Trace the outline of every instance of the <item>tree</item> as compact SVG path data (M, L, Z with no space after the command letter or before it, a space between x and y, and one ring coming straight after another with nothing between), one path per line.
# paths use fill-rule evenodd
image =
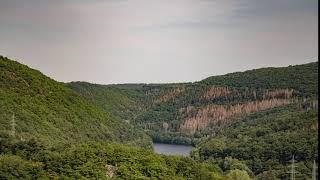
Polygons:
M227 179L230 180L251 180L251 179L247 172L245 171L240 170L236 169L237 170L231 170L226 176Z

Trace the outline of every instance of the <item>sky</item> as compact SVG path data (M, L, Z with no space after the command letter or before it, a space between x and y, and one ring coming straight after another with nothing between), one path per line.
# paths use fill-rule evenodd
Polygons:
M81 81L103 84L128 83L165 83L198 81L210 76L264 67L277 67L318 61L318 0L0 0L0 54L16 60L40 71L54 79L62 82Z

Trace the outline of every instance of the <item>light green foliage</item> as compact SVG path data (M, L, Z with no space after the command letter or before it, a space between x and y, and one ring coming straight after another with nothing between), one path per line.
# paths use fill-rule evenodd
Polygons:
M245 163L231 157L227 157L221 161L219 162L220 166L223 171L238 170L246 171L249 175L253 175L252 171L249 169Z
M12 155L0 155L0 179L18 179L16 178L23 179L34 179L42 177L45 177L45 173L43 170L43 164L39 162L33 162L25 160L18 156Z
M307 97L318 97L318 62L311 63L300 65L286 67L276 68L265 68L233 73L221 76L216 76L210 77L202 81L200 83L211 85L222 86L235 87L239 87L241 88L246 87L258 89L285 89L287 88L296 90L300 96Z
M301 165L297 168L300 173L299 176L307 178L311 175L312 166L310 163L317 159L318 149L318 136L317 132L318 110L303 110L297 105L293 105L288 107L278 108L268 111L259 113L249 116L243 120L235 123L223 129L211 139L202 141L197 148L197 152L193 154L199 158L205 160L212 158L226 158L230 157L243 160L254 173L260 177L267 177L288 178L289 176L287 167L290 165L289 161L294 153L297 160ZM219 144L213 142L223 139L225 146L219 146ZM241 166L235 165L237 169L245 170ZM226 171L225 164L219 166Z
M84 82L72 82L67 84L71 88L78 94L84 98L100 107L107 112L109 112L116 116L117 116L124 120L128 120L130 122L138 113L144 109L145 93L139 88L130 89L129 87L126 88L122 86L110 85L104 85L92 84Z
M124 102L133 102L132 107L141 107L138 111L133 110L125 116L133 124L144 129L152 137L155 142L160 142L180 144L196 144L197 146L192 155L194 159L206 161L210 158L216 158L218 162L222 162L228 157L238 159L247 164L246 172L257 175L262 173L272 174L276 177L288 177L285 169L292 154L297 154L305 165L314 159L314 155L317 151L316 142L317 111L305 109L306 103L318 98L318 62L282 68L266 68L237 73L211 77L197 83L171 84L165 84L161 85L153 84L103 86L77 83L70 85L84 97L93 98L92 102L98 102L94 99L106 99L105 103L114 104L103 92L108 92L112 94L121 94L123 98L113 96L122 99L128 99L125 101L121 100L117 101L127 107ZM252 91L256 92L258 101L262 99L264 91L278 89L294 89L293 97L299 101L291 105L255 113L248 116L240 117L233 123L216 125L190 135L179 132L179 126L184 119L183 115L179 114L179 110L188 106L199 108L212 104L229 105L254 101L253 97L246 95ZM211 87L228 87L238 92L232 93L227 96L213 99L202 99L202 95ZM183 93L177 94L173 99L163 102L157 102L162 97L177 89L184 89ZM163 122L169 123L168 131L163 130ZM310 173L311 166L307 166L306 174ZM308 99L304 103L303 99Z
M115 141L135 145L146 146L150 146L150 139L141 131L117 117L107 112L78 95L71 89L64 84L55 81L45 76L38 71L31 69L26 66L10 60L0 55L0 132L9 134L12 129L11 124L13 114L15 114L16 132L16 136L23 139L36 138L48 144L92 141Z
M237 170L232 170L227 174L226 179L231 180L251 180L251 179L247 172L245 171L240 170L236 169Z
M184 114L179 113L180 110L189 106L199 109L211 104L226 105L234 105L263 99L263 92L268 90L285 89L294 89L293 97L301 99L303 98L316 99L318 95L318 62L308 64L278 68L264 68L243 72L227 74L227 75L211 77L199 82L192 83L170 84L139 84L117 85L98 85L80 82L74 82L67 85L80 95L96 105L113 114L126 120L132 124L143 129L152 137L154 142L159 142L181 144L194 144L202 137L216 133L220 128L219 126L209 127L192 135L181 133L179 128L185 118ZM226 96L211 99L205 99L201 97L212 87L226 87L236 91ZM161 98L169 95L173 96L165 101L161 101ZM163 127L163 123L168 123L169 127L166 131ZM253 91L257 93L257 97L249 96ZM180 89L181 93L172 94L176 89Z
M215 157L219 157L223 156L224 150L226 146L226 143L224 139L223 138L217 139L219 138L214 138L206 142L202 147L201 145L200 154L203 156L207 155L209 156L214 155Z
M6 155L0 155L0 177L3 179L13 178L30 179L43 177L75 179L91 178L94 179L108 179L113 172L113 178L124 179L213 179L216 177L222 179L223 175L221 170L216 166L204 163L200 163L186 157L170 156L158 155L149 150L139 148L135 148L117 144L95 143L89 143L73 145L65 145L52 148L47 148L40 144L33 141L21 141L2 137L0 140L1 146L0 153ZM107 167L113 167L112 171Z
M248 179L253 176L259 179L288 179L289 161L294 153L297 160L297 178L310 179L313 159L317 161L318 147L318 110L312 102L318 98L318 62L283 68L266 68L212 77L199 82L179 84L154 84L98 85L81 82L75 82L66 84L55 81L32 69L1 56L0 57L0 179L34 179L46 177L65 179L79 179L83 178L108 179L107 174L114 172L117 179ZM264 99L263 92L280 89L293 89L294 103L284 106L240 116L230 122L215 124L191 134L180 132L180 126L189 114L179 112L184 108L191 107L198 110L211 104L229 106ZM157 155L150 151L150 139L145 133L151 136L154 141L181 144L192 144L196 146L191 158ZM213 87L227 87L233 91L228 95L215 98L203 98L204 94ZM116 144L109 144L115 142L133 146L147 147L142 149ZM14 113L16 119L12 119Z

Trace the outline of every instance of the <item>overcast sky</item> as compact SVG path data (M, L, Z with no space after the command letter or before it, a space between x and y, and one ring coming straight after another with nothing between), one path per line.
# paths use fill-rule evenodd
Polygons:
M317 60L318 52L318 0L0 0L0 54L7 56L38 70L59 81L67 82L72 81L85 81L104 84L117 83L155 83L197 81L212 75L218 75L236 71L240 71L268 66L286 66L292 64L300 64Z

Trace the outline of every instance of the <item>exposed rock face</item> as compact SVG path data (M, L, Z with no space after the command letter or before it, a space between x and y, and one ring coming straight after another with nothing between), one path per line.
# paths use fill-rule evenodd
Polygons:
M265 110L284 105L291 103L291 100L287 99L268 99L270 100L265 100L249 102L244 104L239 104L230 106L226 105L214 105L216 104L209 105L196 111L189 109L189 113L182 124L180 126L180 131L186 133L190 134L194 134L198 130L202 130L208 127L219 123L226 124L237 116L244 115L259 111Z

